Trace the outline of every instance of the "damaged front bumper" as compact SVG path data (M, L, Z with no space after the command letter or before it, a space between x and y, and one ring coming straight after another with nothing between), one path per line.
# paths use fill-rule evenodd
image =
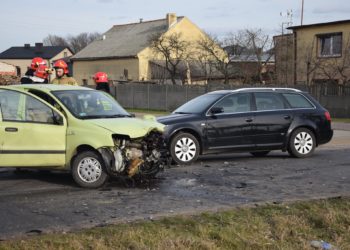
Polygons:
M154 178L158 172L162 171L167 164L168 164L169 154L164 140L163 133L156 131L152 131L146 137L131 140L127 136L121 135L112 135L115 142L115 147L105 147L98 149L98 150L102 157L105 164L106 172L111 176L126 176L131 178L135 177L148 178Z

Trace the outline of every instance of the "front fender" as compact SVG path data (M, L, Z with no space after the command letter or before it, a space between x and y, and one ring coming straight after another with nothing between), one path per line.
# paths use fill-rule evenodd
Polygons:
M165 140L168 146L170 145L171 138L172 138L178 133L181 131L189 132L190 133L194 134L194 136L196 136L199 142L201 149L203 149L203 139L202 141L203 136L203 132L199 129L197 128L200 128L200 124L199 126L195 126L194 124L183 123L185 124L180 124L168 125L168 126L165 131Z

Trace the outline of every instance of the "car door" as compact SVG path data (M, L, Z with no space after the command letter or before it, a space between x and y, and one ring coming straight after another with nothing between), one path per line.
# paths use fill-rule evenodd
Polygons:
M254 142L258 147L275 147L280 148L285 141L285 137L289 127L293 119L293 113L291 109L289 109L288 105L283 98L280 93L272 92L255 92L254 94L255 108L256 106L255 117L253 124Z
M225 97L215 104L207 114L206 131L206 135L209 149L239 148L249 148L254 146L252 135L252 126L251 124L254 119L251 113L252 105L251 100L252 98L250 93L235 93ZM215 109L223 111L221 113L213 114L210 111Z
M5 89L0 89L0 106L2 119L0 123L0 166L4 167L39 167L43 166L48 167L65 165L66 135L66 123L65 118L54 109L48 105L40 101L32 96L22 92Z

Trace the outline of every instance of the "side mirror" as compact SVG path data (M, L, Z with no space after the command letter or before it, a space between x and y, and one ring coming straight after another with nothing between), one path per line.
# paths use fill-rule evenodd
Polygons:
M210 112L212 115L222 113L224 112L224 108L222 107L215 107L211 108Z

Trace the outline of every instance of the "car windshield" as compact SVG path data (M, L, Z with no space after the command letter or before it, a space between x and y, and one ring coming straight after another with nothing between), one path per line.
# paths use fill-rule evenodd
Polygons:
M175 110L173 113L178 114L192 114L201 113L207 110L209 107L211 105L223 95L220 94L206 94L198 97L184 104Z
M105 118L128 117L132 116L126 111L109 95L105 93L100 91L90 90L68 90L64 91L53 91L53 93L70 112L76 117L80 119L96 119Z

